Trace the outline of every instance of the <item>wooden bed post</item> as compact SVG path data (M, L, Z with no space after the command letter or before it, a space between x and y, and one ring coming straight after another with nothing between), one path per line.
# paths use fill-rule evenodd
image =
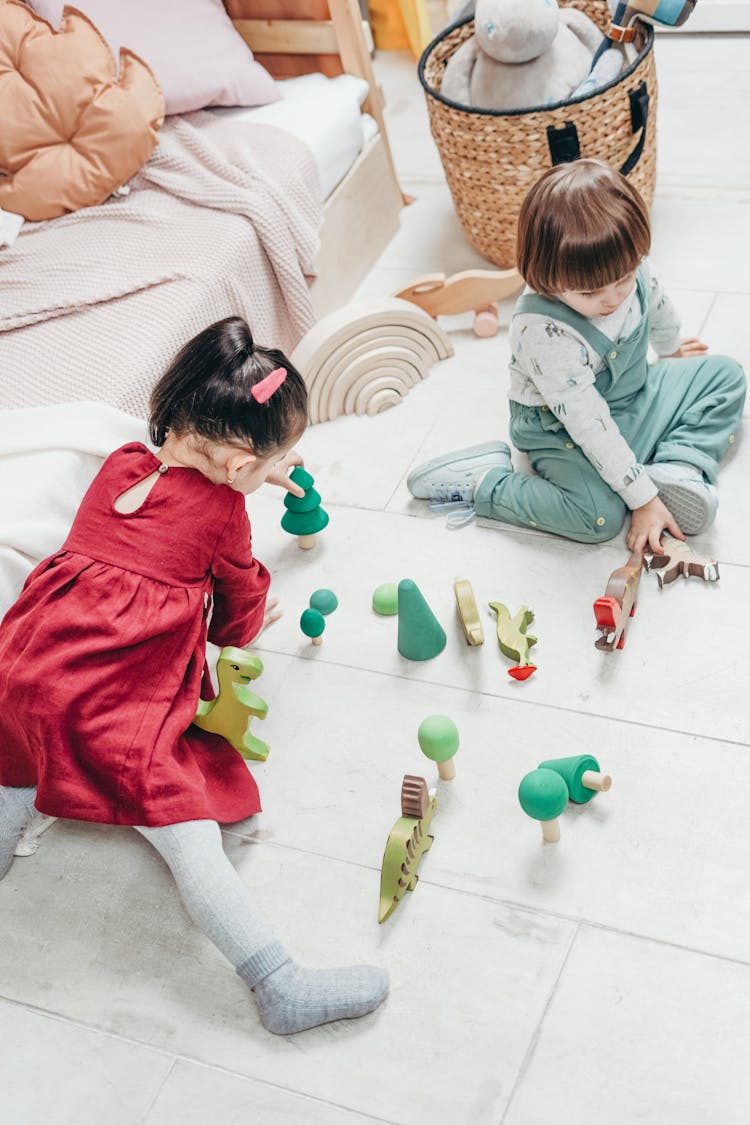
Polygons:
M383 112L383 97L375 75L369 49L362 28L362 21L358 0L327 0L332 21L336 33L342 65L347 73L358 75L368 82L370 93L363 107L377 122L380 134L383 140L388 161L393 174L394 181L398 184L398 179L388 138ZM411 198L398 187L404 204L411 202Z

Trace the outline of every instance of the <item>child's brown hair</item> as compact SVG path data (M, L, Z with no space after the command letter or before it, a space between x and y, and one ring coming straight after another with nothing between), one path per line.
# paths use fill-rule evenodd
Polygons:
M519 214L516 258L519 271L528 285L543 296L551 296L564 291L594 291L618 281L637 267L650 248L650 226L646 206L639 192L623 175L597 160L584 159L554 167L542 176L527 194Z

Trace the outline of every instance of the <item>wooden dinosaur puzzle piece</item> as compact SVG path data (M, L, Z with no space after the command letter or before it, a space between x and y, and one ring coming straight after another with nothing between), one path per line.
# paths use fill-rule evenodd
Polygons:
M662 551L646 556L644 562L646 570L656 572L659 587L670 584L681 575L686 578L698 577L706 581L715 582L719 580L719 566L716 560L707 556L697 555L687 542L676 539L665 532L662 536Z
M477 336L484 337L494 336L498 328L498 302L518 292L523 287L523 280L515 269L505 270L465 270L447 277L441 273L421 276L396 294L398 298L414 303L435 319L440 315L454 315L469 311L475 311L474 331Z
M457 579L454 584L454 590L459 616L463 627L467 642L471 646L477 646L484 643L484 635L477 604L471 584L468 580Z
M537 670L537 666L531 663L529 657L529 649L538 642L536 636L528 635L527 628L534 618L534 613L524 605L512 618L507 607L500 602L490 602L489 607L497 616L497 637L500 648L505 656L516 661L516 665L508 670L508 675L517 680L525 680Z
M612 572L608 581L604 595L596 599L593 606L599 636L595 642L595 647L602 651L611 651L624 648L629 618L635 615L638 591L643 567L643 556L632 552L627 562Z
M418 882L417 869L422 856L432 845L434 837L428 833L437 804L437 797L429 792L424 777L404 774L401 792L401 817L392 828L387 841L382 861L378 920L381 924L394 912L405 892L413 890Z
M220 735L246 760L266 760L270 749L268 744L253 736L249 729L252 718L265 719L269 705L246 685L260 676L263 670L263 663L259 658L246 650L230 646L221 649L216 668L220 691L214 700L200 700L193 724L206 731Z

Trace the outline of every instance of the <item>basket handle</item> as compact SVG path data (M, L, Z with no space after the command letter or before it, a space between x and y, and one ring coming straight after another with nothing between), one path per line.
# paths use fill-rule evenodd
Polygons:
M637 164L642 154L646 139L650 99L645 80L641 82L638 87L629 91L632 130L635 135L640 129L640 138L620 170L623 175L629 174ZM547 126L547 137L551 160L553 165L575 161L581 156L577 127L574 122L566 121L559 129L553 125Z

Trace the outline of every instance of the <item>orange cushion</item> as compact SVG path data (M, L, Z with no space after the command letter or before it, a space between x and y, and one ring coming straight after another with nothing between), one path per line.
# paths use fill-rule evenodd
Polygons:
M57 217L82 207L99 204L134 175L154 150L164 115L164 98L149 67L129 50L120 49L119 76L111 50L90 20L75 9L66 6L59 32L19 0L0 0L0 207L34 221Z

